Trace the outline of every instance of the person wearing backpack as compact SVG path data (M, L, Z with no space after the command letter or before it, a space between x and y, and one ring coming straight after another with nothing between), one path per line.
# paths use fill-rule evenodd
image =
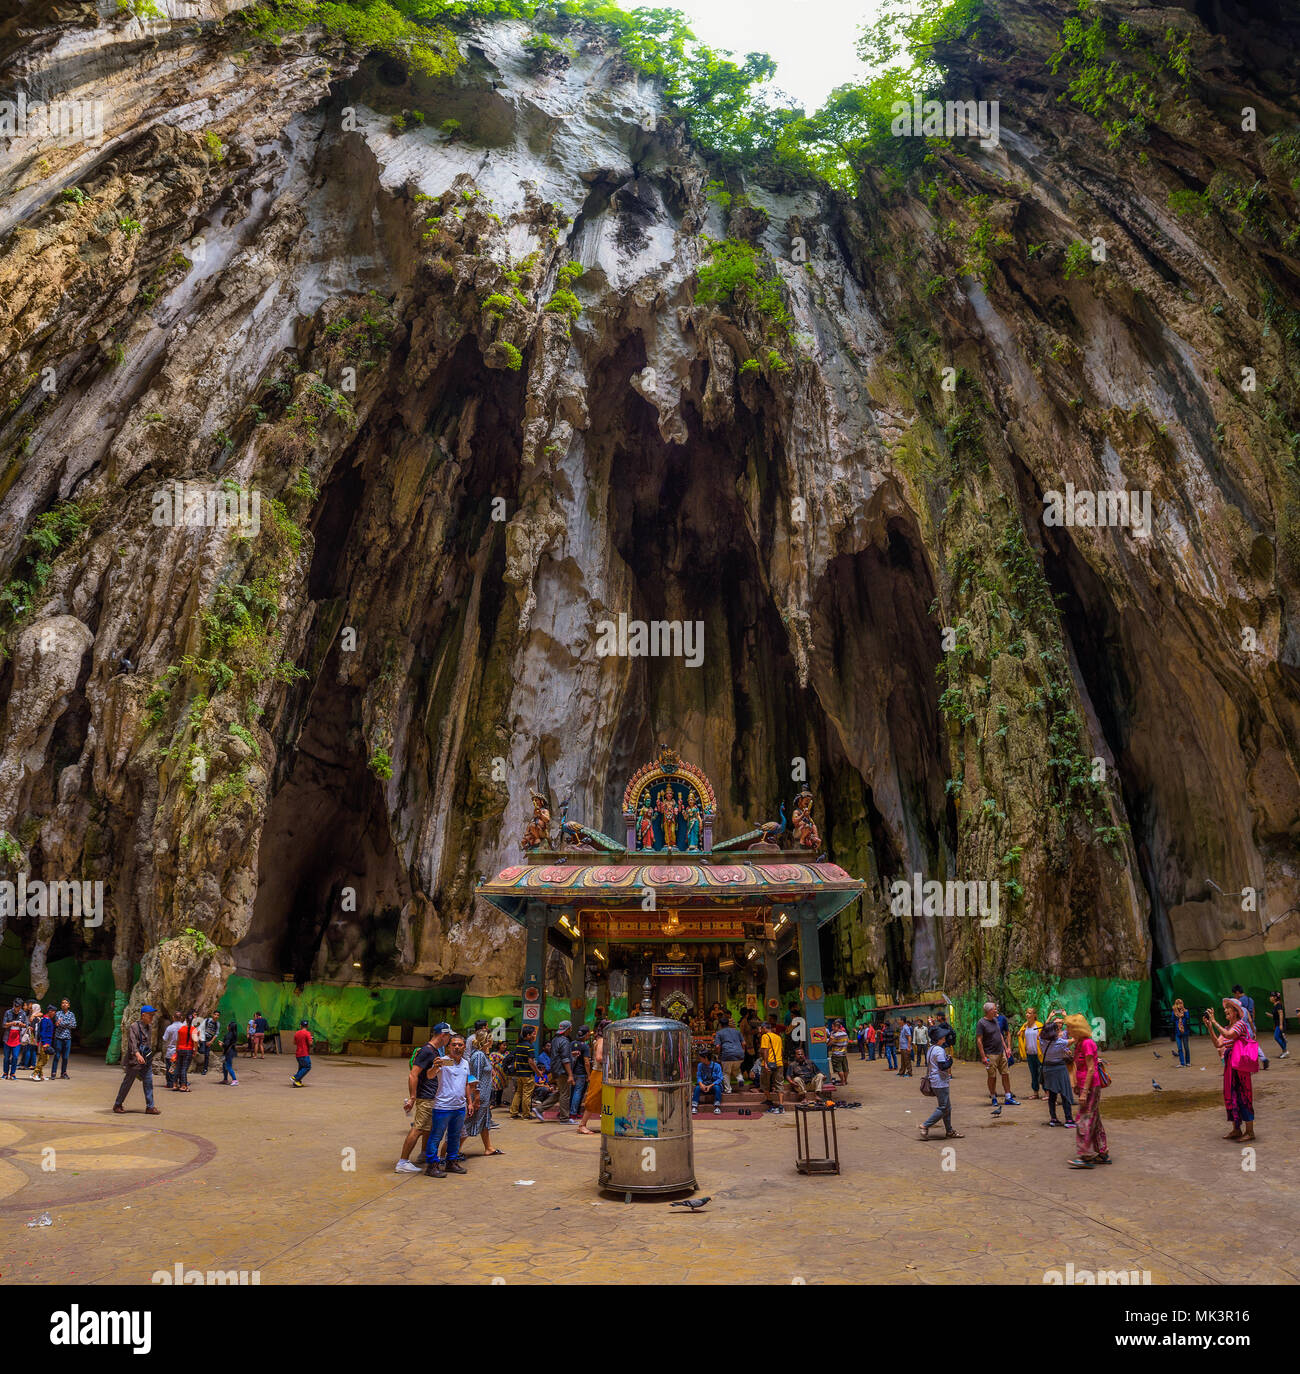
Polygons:
M1224 1139L1254 1141L1253 1076L1259 1065L1259 1052L1252 1024L1240 1001L1231 997L1224 997L1223 1002L1226 1025L1222 1026L1214 1019L1211 1011L1205 1012L1205 1023L1216 1044L1224 1064L1223 1090L1227 1118L1233 1125Z
M238 1081L234 1069L234 1061L237 1050L238 1040L238 1024L233 1014L228 1021L222 1044L223 1058L221 1085L237 1085Z
M1065 1017L1066 1030L1074 1047L1075 1087L1077 1102L1075 1113L1076 1137L1076 1156L1068 1163L1071 1168L1090 1169L1097 1164L1108 1164L1112 1162L1100 1111L1101 1090L1110 1083L1088 1020L1079 1013Z

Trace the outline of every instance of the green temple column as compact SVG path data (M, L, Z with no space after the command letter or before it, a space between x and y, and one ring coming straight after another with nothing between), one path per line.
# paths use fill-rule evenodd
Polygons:
M816 907L812 902L802 902L794 909L798 928L801 996L808 1033L808 1053L819 1071L829 1076L829 1055L825 1029L825 992L822 978L818 929L819 925Z
M543 902L532 901L527 904L525 915L526 944L524 981L522 990L523 1026L535 1026L540 1038L542 1032L545 991L544 979L547 943L548 909Z
M585 988L586 982L586 951L584 938L580 934L573 944L572 964L570 986L570 1014L575 1029L584 1022L586 1015Z

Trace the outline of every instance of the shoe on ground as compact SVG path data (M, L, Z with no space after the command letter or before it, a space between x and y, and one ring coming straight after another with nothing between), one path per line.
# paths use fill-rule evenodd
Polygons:
M115 1104L112 1110L117 1114L124 1114L126 1109L121 1104Z
M446 1167L448 1173L464 1174L468 1171L459 1162L449 1162Z
M404 1158L398 1161L395 1167L395 1173L418 1173L422 1172L421 1168L417 1165Z
M440 1178L445 1178L445 1170L441 1167L430 1164L424 1170L425 1177Z
M531 1110L531 1114L534 1119L540 1122L545 1120L544 1115L539 1108L533 1107Z
M698 1109L694 1104L691 1108L691 1115L697 1114Z
M160 1109L155 1106L150 1106L146 1108L146 1114L154 1115L158 1115L162 1114Z
M1005 1097L1005 1105L1022 1105L1015 1097L1014 1094L1009 1093Z
M713 1110L715 1115L722 1115L722 1110L720 1106L716 1106Z
M1288 1049L1287 1051L1282 1052L1278 1057L1281 1059L1285 1059L1290 1057L1290 1053Z

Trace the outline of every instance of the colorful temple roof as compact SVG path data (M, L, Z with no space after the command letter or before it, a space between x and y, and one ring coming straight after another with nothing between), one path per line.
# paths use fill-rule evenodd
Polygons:
M811 818L811 793L799 793L794 849L783 849L775 842L785 830L784 803L779 824L770 822L714 847L711 833L716 811L715 791L704 773L665 746L655 761L634 772L623 797L626 843L562 817L559 836L551 837L549 802L540 793L533 793L534 816L523 838L527 861L505 868L490 881L480 882L475 893L521 924L530 902L582 911L642 911L646 890L654 892L654 911L692 910L736 918L745 913L756 917L774 907L810 902L823 924L858 897L865 885L817 852L822 844Z

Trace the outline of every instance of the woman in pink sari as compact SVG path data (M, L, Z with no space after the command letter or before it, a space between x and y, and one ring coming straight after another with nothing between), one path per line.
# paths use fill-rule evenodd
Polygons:
M1251 1073L1237 1066L1243 1049L1256 1038L1239 1000L1229 997L1222 1000L1227 1026L1220 1026L1208 1010L1205 1015L1205 1023L1214 1038L1224 1064L1224 1097L1226 1113L1232 1127L1224 1139L1254 1141L1253 1081Z
M1099 1050L1092 1036L1090 1023L1081 1015L1076 1014L1065 1017L1065 1025L1073 1047L1073 1060L1075 1068L1075 1093L1076 1157L1068 1162L1071 1168L1090 1169L1097 1164L1111 1164L1106 1135L1100 1114L1100 1096L1101 1092Z

